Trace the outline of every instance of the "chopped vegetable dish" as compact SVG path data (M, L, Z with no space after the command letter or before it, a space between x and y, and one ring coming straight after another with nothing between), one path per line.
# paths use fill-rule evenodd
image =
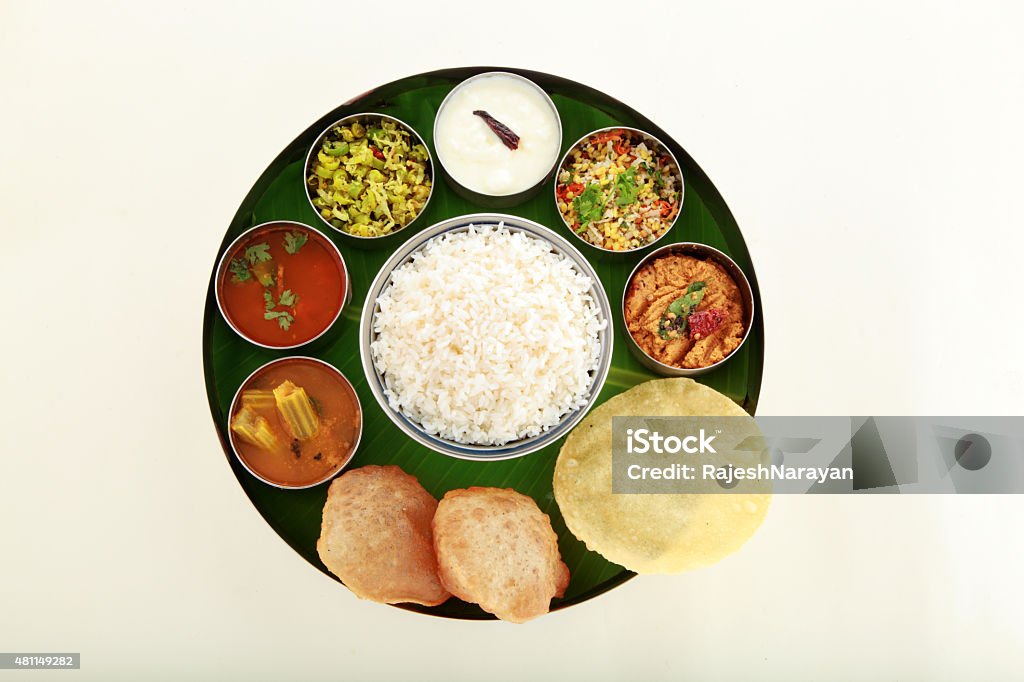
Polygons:
M398 231L413 221L425 207L431 191L431 170L426 148L419 142L412 143L410 132L395 121L384 118L365 117L345 126L336 126L327 133L307 168L307 187L313 204L323 219L339 230L361 237L382 237Z
M641 248L657 240L670 228L680 211L682 200L682 176L671 155L656 141L636 131L625 129L614 129L593 134L577 145L569 154L559 171L556 187L558 208L568 225L584 240L598 247L614 251L628 251Z

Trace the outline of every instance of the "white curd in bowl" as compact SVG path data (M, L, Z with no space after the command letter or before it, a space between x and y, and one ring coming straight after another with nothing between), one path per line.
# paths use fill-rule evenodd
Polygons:
M561 145L561 128L558 115L550 99L539 86L524 78L512 74L492 73L472 78L458 85L443 102L436 119L434 142L439 161L453 180L471 191L492 196L512 195L532 188L547 176L557 161ZM472 113L479 110L485 111L519 136L518 149L509 149L483 118Z

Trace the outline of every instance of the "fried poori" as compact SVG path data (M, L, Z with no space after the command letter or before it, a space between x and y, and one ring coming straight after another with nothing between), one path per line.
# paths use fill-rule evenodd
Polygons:
M433 520L434 539L442 584L454 595L466 601L476 603L502 620L519 623L525 622L549 612L551 598L563 595L569 581L569 572L561 557L549 517L541 511L533 499L510 489L472 487L448 492L439 504Z
M383 603L413 603L432 606L444 603L450 595L438 578L431 523L438 503L421 485L417 479L396 466L379 466L371 465L348 471L331 483L323 513L322 529L317 548L321 560L357 597Z

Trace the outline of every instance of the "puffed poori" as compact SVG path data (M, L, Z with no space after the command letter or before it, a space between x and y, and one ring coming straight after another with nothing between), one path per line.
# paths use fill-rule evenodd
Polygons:
M444 603L450 595L438 578L431 523L438 503L422 486L417 479L396 466L379 466L371 465L348 471L331 483L323 512L322 529L317 548L321 560L357 597L383 603L413 603L432 606Z
M439 504L433 520L434 540L442 584L454 595L465 601L476 603L502 620L519 623L525 622L549 612L551 598L562 596L569 582L569 572L561 557L549 517L541 511L533 499L510 489L472 487L448 492Z

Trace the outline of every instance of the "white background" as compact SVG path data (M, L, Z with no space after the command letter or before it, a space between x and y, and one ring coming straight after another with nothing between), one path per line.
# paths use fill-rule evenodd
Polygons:
M1024 140L1024 17L1015 3L786 3L780 4L658 3L356 3L338 1L317 5L0 3L0 260L3 270L0 402L0 651L82 651L82 671L34 674L36 679L238 678L243 679L753 679L1019 679L1024 627L1023 497L777 498L762 530L738 555L690 575L639 578L598 599L522 626L436 620L359 600L304 562L261 521L226 467L207 409L200 356L201 319L209 274L227 223L258 174L296 134L339 103L380 83L439 67L493 63L552 72L596 87L648 114L684 146L718 185L748 239L762 290L767 341L762 414L1020 414L1024 405L1019 276Z

